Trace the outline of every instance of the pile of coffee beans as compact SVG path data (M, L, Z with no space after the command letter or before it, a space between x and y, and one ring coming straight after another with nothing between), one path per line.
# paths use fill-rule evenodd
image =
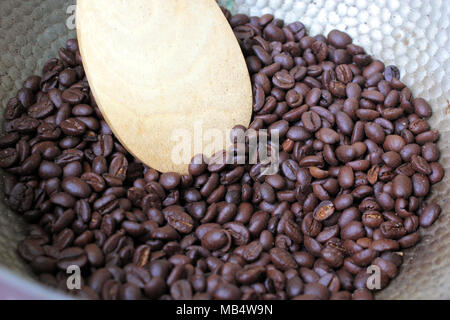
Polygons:
M444 172L439 162L438 131L431 129L426 119L431 116L431 108L424 99L412 97L411 91L399 80L399 70L372 58L345 33L333 29L328 35L308 36L304 24L297 22L287 25L271 16L253 17L224 11L242 48L252 80L254 95L252 130L278 130L280 138L280 170L276 175L261 175L264 163L240 165L222 163L223 153L208 159L198 155L189 168L189 175L156 172L135 159L121 146L104 120L94 100L84 73L77 40L70 40L59 52L59 59L48 60L41 76L31 76L6 107L4 133L0 139L0 167L5 170L4 192L8 205L29 223L28 236L19 245L18 252L44 283L84 298L107 299L372 299L374 292L367 287L368 266L378 266L381 271L381 290L397 275L402 262L402 250L413 246L420 240L419 227L430 227L442 211L436 203L424 203L432 185L442 180ZM82 290L68 290L66 269L74 265L81 269Z

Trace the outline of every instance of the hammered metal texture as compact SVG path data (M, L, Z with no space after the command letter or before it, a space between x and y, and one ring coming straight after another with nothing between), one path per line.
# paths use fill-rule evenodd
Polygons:
M31 74L41 74L42 67L47 60L57 56L58 50L69 37L73 37L76 33L66 28L66 21L70 16L66 13L68 6L75 3L74 1L50 0L1 0L0 5L0 96L1 115L0 122L3 123L3 110L9 98L13 97L20 88L24 80ZM25 275L32 276L30 270L20 259L16 252L17 243L24 237L25 226L19 217L6 207L4 203L0 200L0 263L10 269ZM0 194L1 200L5 197Z
M389 286L377 295L377 299L450 299L450 209L447 205L450 183L450 78L446 75L450 74L450 1L446 0L234 0L223 0L224 5L235 12L257 15L271 13L287 22L299 20L305 24L311 35L326 33L335 28L348 32L353 37L354 41L387 65L392 64L397 65L401 71L402 79L411 89L414 95L429 100L434 112L430 122L432 126L441 130L441 163L447 169L444 181L435 186L430 199L439 203L443 209L440 219L430 229L420 230L423 238L418 246L404 252L404 263L399 275ZM1 0L0 5L0 99L2 108L21 86L22 82L28 75L39 73L45 60L57 56L57 49L74 33L66 28L67 8L74 1L52 0ZM0 263L17 272L27 273L28 269L20 260L15 252L16 244L23 236L24 226L18 217L0 203Z

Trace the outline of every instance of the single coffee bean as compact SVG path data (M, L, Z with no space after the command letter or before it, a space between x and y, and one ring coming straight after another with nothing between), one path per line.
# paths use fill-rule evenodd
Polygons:
M192 218L180 208L175 206L171 207L168 207L163 210L164 217L168 223L178 231L186 234L192 231L194 226L194 222Z
M226 252L228 250L231 243L231 236L229 232L225 230L217 229L215 229L208 232L201 238L202 246L203 246L209 250L215 251L221 249Z
M426 228L432 225L436 220L439 216L441 212L441 210L440 206L434 203L432 203L425 206L420 216L420 224L421 226Z
M83 198L88 198L91 193L92 192L90 187L86 182L79 178L75 177L70 177L63 180L61 185L64 190L65 191L71 195L76 197Z
M412 183L410 178L404 175L400 174L395 177L393 181L393 189L394 195L398 198L408 198L412 193L412 187L413 189Z
M286 251L280 248L274 248L270 250L270 255L272 263L278 268L285 271L292 268L296 268L297 264L291 255Z
M335 210L334 204L330 201L322 201L316 208L313 215L315 219L319 221L323 221L330 217L334 212Z
M348 45L352 43L352 41L351 37L347 34L343 32L336 30L332 30L328 35L328 42L335 47L339 49L345 49Z

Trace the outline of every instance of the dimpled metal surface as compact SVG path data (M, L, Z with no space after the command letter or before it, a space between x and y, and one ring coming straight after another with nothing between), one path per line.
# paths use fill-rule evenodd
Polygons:
M404 82L410 87L414 95L428 99L434 111L430 124L441 131L440 147L442 155L440 161L447 173L443 181L434 187L430 199L439 203L443 210L440 218L431 228L421 230L423 240L414 248L404 251L404 263L399 275L389 286L377 295L377 299L450 299L450 209L447 203L450 186L450 137L449 133L450 121L450 71L450 2L446 0L241 0L232 1L226 0L222 3L232 11L252 15L271 13L287 22L299 20L305 24L311 35L326 33L335 28L345 31L353 37L355 43L364 47L369 53L382 60L387 65L393 64L399 67ZM1 118L8 99L15 94L28 75L40 73L45 60L57 56L57 52L67 39L76 34L65 26L70 15L66 11L75 1L55 0L1 0L0 5L0 84ZM15 253L17 244L23 237L25 227L20 218L0 202L0 263L13 271L30 276L29 270ZM41 297L47 297L43 291Z

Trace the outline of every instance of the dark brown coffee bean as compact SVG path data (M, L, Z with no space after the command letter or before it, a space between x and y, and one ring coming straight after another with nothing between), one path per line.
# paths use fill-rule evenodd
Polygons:
M427 176L426 176L422 174L414 174L412 177L413 192L415 197L424 197L429 194L430 188L430 182Z
M343 98L346 96L346 85L342 82L334 80L332 80L329 85L329 89L332 94L338 97Z
M86 182L79 178L74 177L70 177L63 180L61 185L64 190L65 191L71 195L76 197L83 198L88 198L91 193L92 192L90 187Z
M11 132L0 137L0 148L5 148L15 146L16 142L18 142L20 138L20 135L16 132Z
M431 168L427 161L423 158L422 157L417 155L413 155L411 158L411 164L413 169L417 172L421 173L425 175L430 175L432 172Z
M429 176L429 179L432 184L438 183L439 182L443 179L444 175L444 170L441 165L437 162L432 162L434 163L430 163L430 165L432 172Z
M37 76L29 76L24 82L23 84L24 88L31 89L29 90L35 91L39 90L41 82L41 77Z
M70 118L63 121L60 126L63 133L69 136L78 136L82 135L85 131L86 130L86 126L83 122L76 118Z
M225 283L216 288L216 289L214 293L214 298L218 300L236 300L240 299L241 295L241 292L238 287L232 284L229 284Z
M328 42L332 45L337 48L344 49L350 44L352 43L352 38L351 40L350 36L343 32L336 30L332 30L328 35Z
M250 263L256 261L260 256L263 250L263 248L262 244L258 241L254 241L244 246L241 255L245 260L246 261Z
M228 251L232 241L230 233L228 231L220 229L213 229L201 237L202 246L203 246L209 250L215 251L216 250L222 249L224 252Z
M292 75L291 75L285 70L283 70L276 73L273 78L272 81L275 86L281 89L286 90L293 88L295 84L295 80Z
M41 119L45 118L51 114L53 112L54 108L54 104L48 98L44 98L39 101L33 105L28 108L28 115L33 118L37 119Z
M360 238L364 237L365 233L362 223L358 221L352 221L343 226L343 227L341 231L341 236L343 239L356 240Z
M393 191L395 196L399 198L407 198L411 195L413 190L411 189L413 188L412 183L410 178L404 175L398 175L394 178L393 183Z
M367 137L373 141L378 144L382 144L385 140L385 134L382 128L379 124L375 123L368 122L364 127L365 133Z
M299 244L303 241L302 233L301 231L301 227L294 221L290 219L286 219L288 220L284 223L284 232L294 243Z
M12 130L17 131L17 132L26 134L27 133L32 133L36 131L40 124L40 121L36 119L30 117L24 116L21 117L13 120L10 124Z
M318 131L317 131L315 135L316 137L317 138L326 144L330 144L331 145L337 143L339 140L339 134L335 131L331 129L327 128L323 128Z
M396 135L387 135L383 145L385 151L391 151L400 152L406 144L405 140L400 136Z
M279 248L274 248L270 250L270 255L272 263L279 269L285 271L297 267L297 264L293 258L288 252L283 249Z
M287 132L287 136L290 140L295 141L304 141L309 139L310 137L311 139L311 133L303 128L304 127L296 126L291 126Z
M85 250L87 258L87 259L90 264L95 267L100 267L103 265L104 261L104 257L103 253L99 247L95 244L90 244L85 247Z
M285 40L285 36L283 32L280 28L273 24L268 24L264 29L264 37L269 41L275 41L284 42Z
M38 256L33 258L30 264L33 271L39 274L40 273L51 273L55 271L56 267L56 260L53 258L48 257L44 256Z
M15 164L18 159L18 154L15 148L6 148L6 149L0 150L0 167L3 168L8 168Z
M330 201L322 201L316 208L313 215L315 219L319 221L323 221L330 217L334 212L335 210L334 204Z
M353 79L353 74L351 69L349 65L345 64L342 64L336 67L336 75L338 80L345 84L346 84L350 83Z
M423 145L421 149L422 156L425 160L429 162L433 162L438 161L440 156L440 152L439 149L435 143L427 143Z
M87 263L87 258L85 253L83 249L74 247L70 248L68 248L62 251L59 255L57 265L61 270L66 271L69 266L74 265L75 265L81 268Z
M14 98L9 100L7 104L4 112L4 116L5 120L12 120L18 118L22 115L25 110L24 106L21 103L17 98Z
M339 129L343 134L350 135L352 134L354 127L354 123L352 119L347 113L340 111L336 113L336 123Z
M61 206L67 208L73 207L74 206L76 201L75 198L68 194L66 193L60 192L58 193L54 193L50 196L50 200L53 204Z
M424 99L420 98L415 98L417 99L414 99L412 103L413 103L415 113L421 117L426 118L430 117L432 113L431 107L429 105Z
M81 177L82 180L92 188L95 192L99 192L104 190L106 186L105 180L99 175L91 172L92 173L84 173Z
M421 226L426 228L430 226L436 221L439 216L441 212L441 210L440 206L434 203L432 203L425 206L420 216L420 224Z
M268 131L269 134L274 134L272 133L277 132L279 136L280 137L284 137L288 131L289 127L289 123L285 120L281 120L274 123L269 126Z
M387 221L383 223L382 223L380 227L381 232L384 237L390 239L398 239L402 237L406 234L406 231L403 224L401 222Z
M194 226L194 222L192 218L188 214L183 211L181 207L174 206L172 207L168 207L163 210L164 217L168 223L178 231L186 234L192 231Z
M321 253L322 257L327 264L331 267L336 268L340 267L343 264L344 258L343 254L338 250L333 248L328 248L328 247L323 249Z
M170 289L170 292L172 296L175 300L188 300L192 299L192 288L190 284L187 280L179 280L172 284L172 285Z

